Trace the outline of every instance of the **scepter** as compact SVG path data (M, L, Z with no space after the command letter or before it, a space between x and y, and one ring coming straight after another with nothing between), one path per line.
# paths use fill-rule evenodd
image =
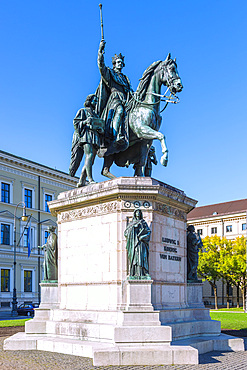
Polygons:
M104 36L103 23L102 8L102 4L101 3L99 4L100 12L101 26L101 40L104 40Z

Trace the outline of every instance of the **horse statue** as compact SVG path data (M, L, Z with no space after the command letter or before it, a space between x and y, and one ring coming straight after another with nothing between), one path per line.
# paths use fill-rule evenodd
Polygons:
M133 176L144 176L144 170L149 150L154 139L158 139L160 141L163 154L160 161L163 166L167 166L168 158L168 151L164 134L159 131L161 124L162 118L160 114L160 103L165 97L166 107L169 101L175 103L179 101L175 94L182 91L183 87L181 80L178 74L176 60L171 58L170 53L164 61L158 61L153 63L145 70L138 86L137 90L133 95L126 108L129 131L129 145L125 150L108 155L105 152L103 168L101 174L111 179L116 178L110 171L111 166L114 162L118 167L127 167L132 163L135 171ZM170 90L171 96L161 95L161 86L164 85Z

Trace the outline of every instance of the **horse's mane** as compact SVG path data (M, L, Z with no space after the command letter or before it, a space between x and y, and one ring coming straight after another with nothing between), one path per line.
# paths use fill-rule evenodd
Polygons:
M137 97L138 95L138 100L144 100L150 80L155 70L159 65L162 61L160 60L161 61L157 61L151 64L144 72L141 79L136 91Z
M138 102L140 102L144 100L146 95L147 90L151 79L156 69L160 64L162 62L160 59L159 61L153 62L144 72L138 86L135 94L135 98L132 98L127 105L126 109L127 113L138 105Z

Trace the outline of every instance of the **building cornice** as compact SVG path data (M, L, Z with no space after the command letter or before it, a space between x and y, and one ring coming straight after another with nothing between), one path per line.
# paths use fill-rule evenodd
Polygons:
M7 166L13 169L13 171L8 171L16 174L16 167L25 172L29 172L28 177L37 180L37 177L40 176L47 178L47 182L52 177L58 182L60 181L64 183L65 181L69 185L73 187L77 183L78 179L77 177L74 178L66 173L59 170L53 169L49 167L29 160L0 150L0 161Z
M246 221L246 213L237 213L235 214L227 215L220 217L216 217L196 219L191 219L186 222L189 224L193 224L194 226L201 225L216 224L220 224L223 222L232 222L239 221L241 220Z

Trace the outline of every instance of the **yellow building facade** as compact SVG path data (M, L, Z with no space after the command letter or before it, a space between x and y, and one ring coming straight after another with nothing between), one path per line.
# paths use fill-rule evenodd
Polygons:
M0 257L1 284L0 299L0 310L11 310L14 284L14 239L16 239L16 289L18 305L24 303L39 303L40 299L40 293L39 284L43 276L43 251L37 246L45 244L48 234L48 227L52 225L56 226L56 218L51 215L49 209L48 202L57 198L59 193L76 187L78 179L74 178L63 172L0 150L0 185L1 189L0 206L0 220L1 234ZM22 219L24 205L28 219L28 223ZM28 258L28 244L32 252ZM16 226L16 238L14 238L14 226Z
M210 237L216 235L220 237L225 237L226 239L233 240L239 237L247 235L246 223L247 211L247 198L239 200L215 204L199 207L197 207L188 214L188 225L194 225L195 229L200 235L202 239L208 236ZM213 290L209 283L205 280L203 290L203 298L205 303L212 305L214 304L214 295ZM217 288L218 304L224 306L226 303L226 292L227 288L225 283L224 285L221 280L217 282ZM237 287L230 287L230 300L232 305L236 305L237 301ZM241 293L240 295L240 305L242 302Z

